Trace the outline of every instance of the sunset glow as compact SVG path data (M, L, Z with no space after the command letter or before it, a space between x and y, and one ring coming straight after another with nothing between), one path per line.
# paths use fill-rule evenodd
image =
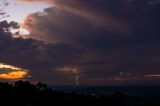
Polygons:
M13 31L13 33L18 31L20 35L29 35L30 34L27 30L22 27L18 28L20 29L14 30L15 29L11 30L12 33Z
M3 79L8 79L9 80L14 79L18 79L23 78L28 74L28 70L27 70L17 67L11 65L7 65L2 63L0 63L0 70L1 68L3 72L3 69L7 70L7 72L0 73L0 78Z
M0 74L0 78L5 79L18 79L23 78L26 74L27 76L27 72L25 71L17 71L8 73L2 74Z
M1 63L0 64L0 68L9 68L13 70L20 70L22 69L14 66L8 65Z

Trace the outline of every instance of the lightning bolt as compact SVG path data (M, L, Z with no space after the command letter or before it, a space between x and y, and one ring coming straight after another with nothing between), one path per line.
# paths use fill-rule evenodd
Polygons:
M78 68L75 68L72 70L75 76L75 80L74 78L75 82L75 85L78 86L79 86L79 73L77 69Z
M80 85L79 78L80 80L79 72L79 68L75 67L69 67L68 66L61 68L57 68L57 70L63 71L69 73L71 73L73 78L74 84L75 86L79 86Z

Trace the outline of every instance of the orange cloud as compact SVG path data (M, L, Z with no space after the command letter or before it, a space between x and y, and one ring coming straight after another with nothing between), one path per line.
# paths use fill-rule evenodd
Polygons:
M21 68L10 65L5 65L7 64L0 63L0 69L5 69L10 70L12 71L2 73L0 74L0 78L5 79L17 79L24 78L24 75L25 77L28 73L28 70L25 70Z
M25 71L17 71L8 73L0 74L0 78L5 79L18 79L23 78L26 74L27 76L27 72Z

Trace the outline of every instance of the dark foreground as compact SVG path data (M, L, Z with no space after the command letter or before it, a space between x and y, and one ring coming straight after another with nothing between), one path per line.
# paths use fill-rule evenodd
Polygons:
M66 93L62 92L53 90L47 87L47 85L40 83L39 83L35 85L31 84L28 82L21 81L17 81L14 85L6 83L0 83L0 105L3 106L118 106L116 105L123 106L160 106L160 96L159 96L152 98L153 97L137 96L117 92L111 95L106 95L86 94Z

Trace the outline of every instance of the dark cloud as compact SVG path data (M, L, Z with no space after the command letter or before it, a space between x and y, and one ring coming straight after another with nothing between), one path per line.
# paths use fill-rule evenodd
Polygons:
M57 74L59 78L62 76L65 78L67 78L67 76L64 77L63 74L55 71L54 68L56 66L63 66L67 64L76 64L76 60L77 62L79 57L80 59L81 52L82 51L78 50L73 46L63 43L58 42L60 43L47 44L43 42L35 40L31 38L26 39L22 38L13 38L9 32L5 32L6 28L5 28L7 25L7 28L14 27L14 24L11 24L14 22L8 23L5 21L4 21L0 23L1 28L0 35L0 62L3 63L12 65L25 68L30 70L29 73L29 74L33 77L28 80L37 80L46 82L49 82L53 80L57 80L56 84L58 81ZM66 80L62 80L61 82L65 81ZM68 83L70 82L65 82ZM3 26L3 30L2 28Z
M87 61L89 62L81 63L80 64L80 65L85 66L89 66L100 65L104 65L109 64L107 62L103 61Z
M144 82L156 79L146 79L143 75L150 74L159 73L160 55L160 36L159 38L160 33L159 29L160 25L160 15L158 14L160 10L160 5L158 0L153 1L147 0L118 0L116 1L110 0L45 0L54 6L53 7L47 8L41 13L34 13L29 15L25 20L24 27L29 30L31 34L29 39L23 39L21 38L15 39L2 31L0 45L1 51L0 53L2 62L20 66L24 68L30 69L34 79L42 80L42 81L46 80L49 82L63 84L73 83L74 68L77 68L77 72L80 77L81 84L110 84L113 82L116 84L120 83L122 84L131 82L135 84L138 79ZM20 0L23 1L42 1L40 0ZM124 76L120 75L127 72ZM57 70L58 67L62 70Z

